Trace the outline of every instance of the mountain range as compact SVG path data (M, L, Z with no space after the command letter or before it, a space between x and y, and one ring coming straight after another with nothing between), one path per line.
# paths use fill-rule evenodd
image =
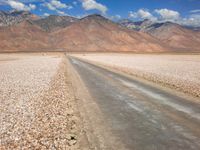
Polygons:
M40 18L40 17L37 16L27 11L9 11L11 12L0 11L0 27L9 26L11 26L19 23L25 20L36 20Z
M188 27L182 26L178 24L170 22L154 22L147 19L143 20L145 21L134 22L126 19L127 20L123 20L119 21L120 24L130 29L149 34L155 38L167 44L171 47L177 50L188 51L190 50L197 51L200 49L199 47L200 45L200 30L197 28Z
M200 32L171 22L156 23L149 20L146 20L138 22L133 22L129 20L122 20L118 22L114 22L98 14L90 15L80 19L69 16L60 16L52 15L45 18L42 18L25 11L18 11L6 12L0 11L0 52L13 51L76 51L111 52L162 52L185 51L191 52L194 51L200 51Z

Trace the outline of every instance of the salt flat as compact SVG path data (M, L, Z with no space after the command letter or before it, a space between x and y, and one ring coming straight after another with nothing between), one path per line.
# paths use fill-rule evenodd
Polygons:
M0 149L51 149L55 148L66 149L76 147L77 135L78 129L77 125L78 117L73 113L76 109L73 98L73 94L69 86L66 76L66 67L63 61L63 57L56 55L50 55L44 56L40 54L35 55L33 54L1 54L0 57L0 120Z
M74 56L90 61L91 61L112 67L121 71L140 77L150 80L157 83L161 83L161 84L178 90L187 93L191 94L194 96L200 97L200 55L176 55L164 54L160 55L152 54L151 55L145 54L83 54L75 54Z

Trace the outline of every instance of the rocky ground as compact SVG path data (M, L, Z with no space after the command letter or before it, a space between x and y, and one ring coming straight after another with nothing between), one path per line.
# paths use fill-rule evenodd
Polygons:
M110 54L75 54L74 56L78 57L85 60L90 61L106 66L111 67L120 71L139 77L152 81L179 91L192 95L196 97L200 97L200 55L188 55L160 54L131 54Z
M56 55L45 56L39 55L17 55L13 54L8 55L2 54L0 57L0 127L0 149L79 149L82 133L80 125L80 118L71 86L68 76L68 71L65 64L64 56Z
M140 103L144 101L149 104L152 100L152 104L145 107L141 105L141 109L144 109L145 115L156 110L153 106L155 102L159 102L161 109L155 105L164 116L173 113L179 116L171 119L180 125L189 128L187 132L178 131L181 135L190 131L199 137L200 132L198 128L199 122L199 103L183 99L177 98L176 93L173 95L162 90L147 88L150 86L145 84L141 87L135 80L129 80L119 74L110 72L98 67L76 60L71 57L66 58L65 54L55 53L31 53L27 54L0 54L0 149L21 149L62 149L73 150L104 149L108 146L113 147L108 149L112 149L124 147L128 141L133 145L133 141L130 137L138 137L137 131L141 131L141 122L152 122L145 119L137 123L134 118L138 109L135 100ZM108 69L121 71L133 75L171 87L194 96L200 96L200 67L199 55L154 55L110 54L76 54L75 56L98 65L104 66ZM123 112L128 110L132 110L124 122ZM118 134L114 135L115 131L122 130L121 141ZM130 124L130 130L124 131L128 121ZM131 90L134 96L138 96L138 98L131 97L127 90ZM198 139L192 140L196 145L199 149ZM168 123L162 116L158 121L164 120L164 125ZM145 134L141 133L142 139L148 138ZM168 129L166 134L159 134L163 132L158 132L159 136L168 135ZM119 105L114 105L109 102L116 103L119 98ZM191 146L187 139L185 144ZM145 132L149 127L145 126L144 128ZM141 148L147 143L143 142ZM125 106L126 107L122 107L122 100ZM146 113L146 107L150 108ZM176 140L185 139L181 137ZM120 121L123 124L119 127ZM117 119L117 123L112 124ZM183 144L179 144L186 149ZM153 138L153 141L159 142ZM135 128L131 127L135 124ZM149 134L151 138L153 134ZM104 106L108 107L105 110ZM117 92L119 96L116 97Z

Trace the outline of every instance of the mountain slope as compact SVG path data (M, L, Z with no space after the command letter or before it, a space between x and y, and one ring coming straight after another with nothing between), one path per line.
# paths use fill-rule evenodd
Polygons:
M147 20L136 22L134 22L130 20L123 20L119 22L122 26L142 32L148 33L149 34L155 38L165 43L171 47L176 50L189 51L199 51L200 49L200 33L197 29L196 31L192 28L187 28L182 26L175 23L169 22L163 22L161 23L157 22L153 22L149 20L145 19Z
M68 26L77 21L79 19L69 16L61 16L51 15L46 18L44 18L33 21L35 24L39 26L46 31L53 31L57 29L64 28L67 26Z
M183 27L179 25L168 22L166 23L153 23L147 20L134 24L141 30L137 31L128 29L103 17L99 15L91 15L81 19L77 19L72 17L51 16L45 19L33 21L33 19L29 19L17 24L3 27L0 27L0 51L43 51L56 50L79 51L108 52L160 52L183 51L200 51L200 32L194 31Z
M153 52L166 51L166 49L163 45L159 44L157 40L148 35L144 33L141 33L124 28L99 15L90 15L71 25L61 30L56 31L50 34L54 36L55 46L64 48L69 51L114 51L118 52L122 51L145 52Z
M28 21L25 21L10 27L0 27L0 47L1 51L34 51L45 50L50 47L49 42L49 38L47 33L43 31L37 26Z
M150 30L146 31L154 37L166 43L170 46L175 48L178 50L197 51L199 51L200 49L200 32L199 32L185 28L177 24L169 22L165 22L167 23L156 24L152 25L150 29Z
M144 31L148 30L149 27L153 24L154 24L154 22L148 19L142 20L144 21L139 21L135 22L131 20L127 19L122 19L124 20L120 20L118 23L123 26L128 28L131 29L138 31Z
M39 19L39 17L27 11L12 11L10 12L0 11L0 26L2 27L6 26L10 26L15 25L26 20L35 20Z

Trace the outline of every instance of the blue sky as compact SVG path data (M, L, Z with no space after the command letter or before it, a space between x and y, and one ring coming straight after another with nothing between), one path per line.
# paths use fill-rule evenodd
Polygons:
M171 21L176 22L182 24L188 24L196 26L200 26L200 0L17 0L0 0L0 10L10 10L14 9L21 10L27 10L31 12L40 16L47 16L51 14L68 15L76 16L77 17L81 17L86 15L95 13L99 13L114 20L125 18L128 18L133 20L137 20L150 19L154 21Z

